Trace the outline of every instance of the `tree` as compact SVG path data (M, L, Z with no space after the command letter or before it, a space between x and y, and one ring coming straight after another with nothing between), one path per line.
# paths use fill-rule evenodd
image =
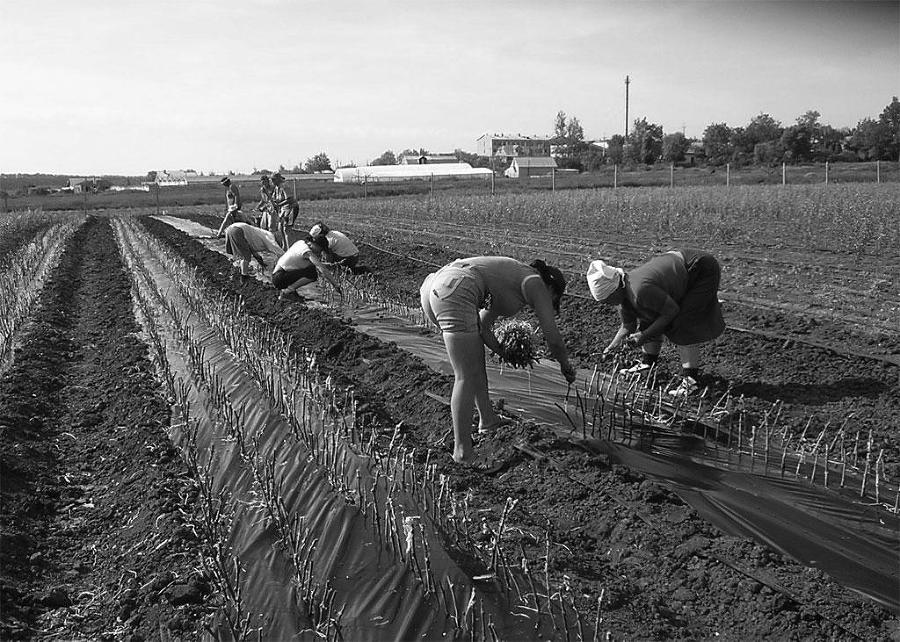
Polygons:
M619 134L614 134L609 140L606 153L607 161L612 164L619 164L623 162L624 156L624 148L625 140L623 135Z
M485 168L492 169L491 162L491 158L487 156L480 156L476 154L463 151L462 149L455 149L454 154L459 162L467 163L474 168Z
M564 111L560 110L556 116L554 131L554 136L557 140L558 143L567 136L567 126L566 115Z
M900 160L900 101L897 96L894 96L890 104L886 106L879 117L879 121L885 129L885 133L887 137L886 148L887 158L890 160Z
M155 182L157 178L158 173L156 170L152 170L147 173L146 177L146 181L149 182Z
M568 144L573 146L584 142L584 132L579 120L573 116L566 126L565 134Z
M889 126L882 122L867 118L859 122L855 131L850 138L850 146L860 160L879 160L887 157L891 136Z
M372 161L370 165L397 165L397 158L391 150L386 150L382 155Z
M810 160L812 155L813 143L810 131L807 127L798 124L785 129L783 133L780 141L784 151L784 160L794 162L802 162Z
M632 162L647 164L653 164L660 158L662 151L663 130L661 125L651 123L644 118L634 120L633 130L630 136L630 143L626 149L626 159Z
M730 160L732 153L732 130L724 123L714 123L706 127L703 135L702 140L705 155L709 164L716 165L722 165Z
M677 132L663 137L662 144L662 157L665 161L672 162L680 162L684 160L686 151L688 150L690 143L682 132Z
M783 128L780 122L776 120L768 114L761 112L758 116L754 117L744 130L747 142L751 145L751 148L760 143L765 143L779 140L783 132Z
M304 166L304 173L312 173L324 171L333 171L330 160L324 152L320 152L307 160Z

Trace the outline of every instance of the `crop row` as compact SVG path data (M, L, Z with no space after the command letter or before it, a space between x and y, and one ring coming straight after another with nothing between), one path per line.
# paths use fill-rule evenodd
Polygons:
M236 406L222 390L201 346L185 331L183 351L189 355L195 378L206 382L208 403L219 408L220 423L237 447L240 458L252 471L259 510L280 534L294 563L303 604L329 604L328 608L317 612L305 607L313 628L323 635L337 634L348 596L337 596L310 561L314 555L311 531L284 502L284 479L277 472L285 462L305 459L316 468L335 493L351 506L383 548L392 554L417 582L426 600L445 614L453 628L476 639L489 639L511 610L521 614L537 631L543 626L585 629L584 617L572 608L570 598L542 583L532 574L526 562L524 571L503 548L503 513L499 517L489 544L474 541L470 533L478 528L468 511L465 497L455 497L431 461L431 454L408 449L396 425L386 434L381 426L358 426L351 393L336 390L315 374L315 361L308 355L287 357L286 341L261 321L251 321L240 314L240 305L203 294L203 285L196 282L183 264L172 271L180 295L190 302L188 314L170 308L169 317L200 318L215 329L289 427L279 451L264 454L244 419L247 408ZM459 555L478 561L483 571L481 580L502 589L504 606L482 593L465 574L460 575L452 558ZM248 621L245 607L233 603L229 620L235 633L244 635L264 624L241 625ZM211 571L218 567L223 589L238 580L225 570L240 567L239 562L210 564ZM156 298L160 305L167 299L160 292ZM310 584L312 575L320 577L319 584ZM218 509L222 501L208 503ZM205 470L201 461L194 469ZM212 454L199 457L208 462ZM307 517L311 527L317 519Z

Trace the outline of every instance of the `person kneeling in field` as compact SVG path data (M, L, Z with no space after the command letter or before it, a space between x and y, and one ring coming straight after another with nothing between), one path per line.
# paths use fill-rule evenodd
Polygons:
M665 336L677 347L682 363L682 378L680 384L668 393L677 396L687 396L698 389L699 344L713 340L722 334L725 324L718 298L721 270L719 263L712 255L698 250L682 249L665 253L628 272L611 266L599 260L590 263L587 273L587 280L592 296L604 304L620 306L621 327L604 352L605 357L625 341L642 347L642 361L620 372L624 374L637 374L650 370L657 361L661 347L661 337Z
M302 301L304 297L297 292L299 288L316 281L320 274L341 294L341 287L330 271L322 262L320 257L328 248L327 240L321 238L315 239L308 237L293 243L290 247L279 259L272 274L272 283L275 288L280 290L279 299L284 299L291 295Z
M551 354L559 362L562 375L570 383L575 382L576 372L568 358L568 354L555 319L567 283L561 271L538 260L528 265L512 258L497 256L479 256L457 260L426 277L420 288L421 305L426 317L441 330L455 378L451 399L451 408L454 437L453 459L459 463L470 464L475 460L471 435L474 401L479 417L479 432L491 430L501 424L501 419L492 406L489 397L484 345L503 358L503 349L493 331L494 322L500 317L511 317L527 306L534 311ZM483 308L489 294L490 305Z
M319 221L309 230L309 235L314 238L324 237L328 244L328 250L323 255L323 259L328 263L332 263L348 268L354 275L371 272L368 268L359 265L359 251L356 245L343 233L329 228L325 223Z
M269 232L244 222L238 222L230 225L225 229L225 247L226 253L239 258L240 262L240 276L248 276L252 274L250 264L251 258L255 259L262 271L267 267L260 253L268 252L280 257L284 252L275 240L274 236Z

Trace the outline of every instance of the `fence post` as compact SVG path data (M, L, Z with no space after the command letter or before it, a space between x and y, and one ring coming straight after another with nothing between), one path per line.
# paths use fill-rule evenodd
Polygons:
M158 182L156 184L155 196L156 206L156 214L158 217L160 213L159 204L159 194L160 186Z
M617 175L618 165L614 163L614 173L613 188L617 188Z
M555 192L555 168L551 168L551 190Z
M730 163L726 163L726 187L730 186Z
M876 160L876 182L880 184L880 160Z
M491 196L495 196L495 172L492 167L491 174Z
M786 185L786 164L784 161L782 164L782 186Z
M367 198L367 190L368 176L364 175L363 179L364 189L364 198Z
M827 185L829 182L829 163L826 159L825 164L825 184Z
M434 194L434 175L432 172L430 180L430 195L433 200Z
M293 197L295 201L297 197L296 183L296 179L292 177L292 183Z
M670 188L674 187L674 163L673 161L670 165Z

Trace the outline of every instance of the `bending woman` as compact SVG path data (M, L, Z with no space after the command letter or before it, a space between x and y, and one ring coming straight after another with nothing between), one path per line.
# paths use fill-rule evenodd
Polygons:
M718 298L721 271L720 265L712 255L698 250L681 249L667 252L628 272L598 260L591 263L587 273L587 280L592 296L604 304L620 306L621 327L604 352L604 356L626 341L642 347L642 361L625 370L622 374L636 374L648 370L657 362L663 335L677 346L682 363L682 381L670 394L683 397L698 389L699 345L721 336L725 326Z
M341 290L339 283L320 259L322 252L328 249L327 240L321 239L314 239L308 236L294 243L290 247L278 260L272 274L272 283L275 288L280 290L279 299L283 299L291 295L302 301L304 297L297 291L300 287L315 282L321 274L340 294Z
M489 398L484 345L502 356L502 349L491 327L498 318L513 316L527 305L534 311L552 356L559 362L561 372L568 382L574 382L576 373L569 361L566 348L554 319L567 283L561 271L538 260L529 265L508 257L480 256L457 260L428 275L420 288L421 305L426 317L440 328L455 377L451 400L454 441L453 459L459 463L472 463L474 456L471 434L474 403L479 415L479 430L488 430L500 425L500 418L493 408Z

